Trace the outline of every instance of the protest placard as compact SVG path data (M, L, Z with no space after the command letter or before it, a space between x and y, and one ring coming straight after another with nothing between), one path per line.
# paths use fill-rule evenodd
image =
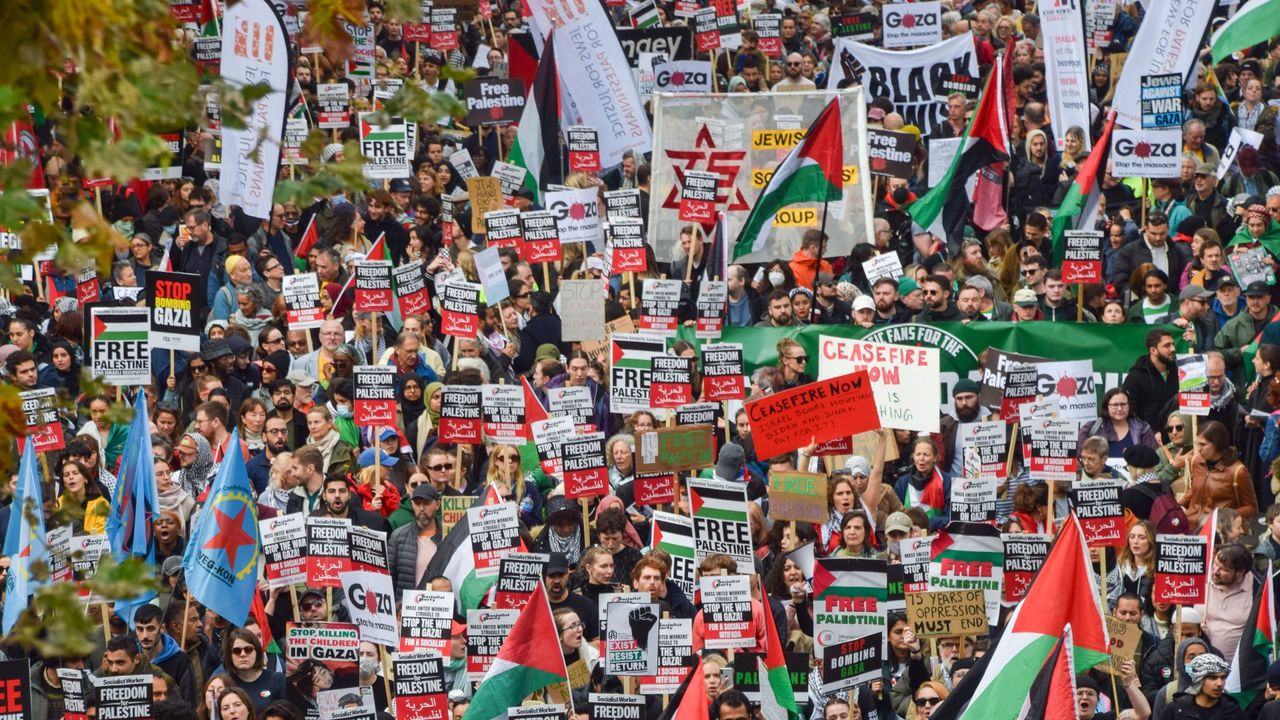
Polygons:
M562 330L561 339L566 342L576 342L586 340L605 340L605 287L599 280L587 279L585 280L565 280L561 282L559 295L561 324Z
M306 582L308 573L306 516L295 513L259 520L260 534L262 545L264 575L270 588L285 587Z
M867 154L870 173L876 176L896 178L908 178L913 175L915 155L918 144L916 137L910 133L867 128ZM898 257L896 252L889 252L877 257L889 256L894 258ZM875 281L868 276L870 283Z
M365 260L356 262L354 284L354 305L356 312L389 312L393 309L392 268L390 261L378 260Z
M609 490L608 470L604 455L604 438L602 433L592 433L592 435L561 444L561 458L565 498L574 499L602 496L608 494Z
M895 280L899 279L902 275L903 270L900 259L895 252L888 252L877 255L861 264L869 284L873 284L883 276Z
M659 626L660 606L656 603L637 604L620 602L606 604L607 624L601 627L602 647L607 673L622 676L643 676L656 674L658 669Z
M815 643L817 647L827 647L862 636L868 632L883 630L888 595L886 562L882 560L828 557L816 559L813 572L812 585L814 601L813 617Z
M443 290L440 332L451 337L474 339L479 330L479 300L482 290L480 284L461 281L455 281L445 284Z
M389 428L396 426L396 413L397 405L395 385L396 368L389 366L360 365L354 369L353 422L359 427Z
M523 257L527 262L534 263L557 262L563 258L562 243L557 215L549 210L540 210L520 213L520 224L523 237Z
M349 535L352 521L348 518L322 517L311 515L306 518L307 555L306 570L308 587L336 588L341 586L340 574L351 569Z
M694 16L694 24L696 48L699 53L718 50L720 46L720 36L716 9L713 5L699 9Z
M708 224L714 222L719 179L718 175L710 172L694 171L684 171L678 218L682 222L694 222Z
M572 419L575 428L581 432L588 433L595 432L593 396L591 388L583 385L552 388L547 388L546 392L548 411L554 416L566 417Z
M1041 479L1070 483L1074 480L1078 467L1078 459L1076 449L1078 441L1078 429L1075 421L1044 417L1035 419L1031 427L1031 443L1029 461L1032 474Z
M936 45L942 41L941 22L941 3L934 0L924 2L894 3L882 6L882 42L884 48L906 48Z
M643 222L637 219L623 217L610 220L607 235L611 257L611 270L614 275L626 272L645 272L648 267L648 261L643 234Z
M526 99L525 84L521 79L505 79L488 76L474 79L463 83L465 103L467 114L467 124L472 126L509 124L518 122L522 113Z
M1133 130L1118 128L1112 130L1110 159L1114 178L1137 177L1174 178L1179 177L1181 157L1181 129Z
M520 613L516 610L478 609L470 609L467 613L467 679L471 682L477 682L483 679Z
M777 59L781 58L783 53L781 33L782 14L776 13L758 14L752 18L753 28L758 37L757 48L768 58Z
M28 434L33 438L34 448L37 452L47 452L59 450L65 447L65 441L63 427L58 415L55 388L42 388L37 390L21 391L19 395Z
M650 385L650 405L655 408L674 408L692 401L692 359L688 358L668 355L660 355L652 359L652 371Z
M352 623L318 622L298 624L289 621L286 625L285 638L285 661L295 668L306 660L322 667L331 674L333 679L330 689L358 687L359 674L359 628Z
M720 280L702 280L696 301L695 338L715 340L720 337L723 327L727 297L727 282Z
M715 343L701 345L702 377L702 398L707 401L745 400L746 390L743 380L744 370L742 345L737 343Z
M1003 589L1002 605L1010 606L1021 600L1025 595L1035 574L1040 568L1047 556L1053 538L1049 534L1020 533L1003 533L1001 537L1004 554Z
M1142 75L1140 81L1140 91L1141 125L1142 129L1154 129L1181 128L1184 120L1183 102L1184 86L1184 79L1181 74L1169 73L1168 74Z
M1118 677L1124 676L1122 666L1127 662L1134 659L1135 653L1142 644L1144 633L1137 624L1120 620L1114 616L1108 615L1105 619L1109 643L1107 659L1093 667Z
M591 720L642 720L645 716L645 706L646 698L637 695L607 694L590 693L588 697L591 709Z
M459 38L458 27L459 13L458 8L448 7L443 7L437 4L432 9L430 17L432 49L444 53L459 48Z
M644 280L640 304L639 333L666 337L674 337L678 326L677 310L680 302L682 284L681 280L665 280L648 278Z
M657 473L693 470L710 467L715 464L715 442L712 428L708 426L688 426L683 427L660 428L640 432L636 438L636 468L638 472Z
M1070 502L1079 521L1088 547L1116 547L1124 545L1126 530L1121 495L1125 485L1122 481L1102 480L1081 481L1071 486L1069 494Z
M500 558L498 579L494 587L493 608L523 610L542 577L551 556L546 553L535 553L513 552Z
M150 342L150 312L145 308L116 307L91 304L86 307L86 329L85 336L89 343L90 353L89 369L93 375L100 376L109 385L117 386L152 385Z
M596 129L588 126L577 125L566 128L568 159L570 172L585 172L592 173L599 172L601 168L599 142Z
M613 412L628 413L649 409L649 385L651 378L651 358L666 354L666 343L660 338L638 334L613 331L610 335L609 349L612 361L609 365L610 381L609 385L610 407Z
M961 423L957 431L957 436L963 449L973 448L977 452L978 466L978 475L1002 478L1006 475L1005 455L1007 450L1006 424L999 421L986 421L988 422Z
M443 388L439 424L439 438L441 442L469 444L478 444L482 442L481 388L473 386L450 385Z
M398 650L402 652L415 652L424 651L444 655L448 653L451 638L455 598L452 592L406 589L401 592L401 614Z
M978 401L981 406L992 408L1001 408L1005 390L1007 373L1011 370L1026 365L1048 360L1042 357L1011 352L996 348L989 348L984 356L979 381L980 388ZM1034 397L1035 376L1029 381L1032 388L1031 397ZM1016 407L1012 415L1016 420Z
M1204 603L1208 576L1208 537L1198 535L1158 534L1156 538L1156 564L1152 596L1153 602L1186 605Z
M483 219L486 230L486 244L488 248L513 248L519 253L523 253L522 242L521 215L518 209L510 208L487 211Z
M443 675L443 657L431 652L399 652L392 661L394 683L394 707L398 718L419 718L423 720L443 720L448 717L449 705Z
M453 527L465 516L467 511L474 503L477 498L473 496L461 496L441 495L441 519L442 537L447 536Z
M316 85L317 105L317 129L345 129L351 124L350 109L350 90L348 85L344 83L322 83Z
M562 462L560 454L562 443L572 440L577 434L573 418L567 417L555 417L547 420L537 421L530 424L530 429L543 471L558 478L562 473Z
M973 523L996 522L996 495L998 480L993 476L982 476L978 477L955 477L952 482L951 517L953 521Z
M822 693L830 695L881 677L883 632L876 632L856 639L840 642L823 648L821 662Z
M1062 268L1062 281L1069 284L1082 284L1099 283L1103 281L1103 235L1102 231L1086 230L1066 230L1064 256Z
M486 214L491 211L504 209L505 204L500 181L497 177L485 176L466 178L467 196L471 203L473 223L472 229L475 234L486 235L486 227L483 220Z
M922 637L941 637L986 635L988 627L984 595L982 590L959 590L916 593L907 594L906 607L908 619L916 635Z
M373 180L407 178L411 175L413 152L410 146L410 133L409 124L402 118L388 118L387 125L374 125L375 113L359 113L360 151L364 159L363 170L365 177Z
M340 576L347 607L353 622L360 628L360 639L391 648L398 647L398 626L392 581L389 575L361 570L343 572Z
M1175 359L1177 368L1179 389L1178 394L1179 412L1197 416L1207 416L1211 409L1212 399L1209 393L1206 356L1201 354L1178 354Z
M1003 545L1000 533L993 525L982 523L965 523L953 521L944 529L939 531L930 546L928 590L984 590L988 620L992 624L998 622L1003 574Z
M387 546L387 533L360 525L353 525L348 535L351 562L350 571L366 571L385 575L389 574Z
M806 446L812 441L819 443L880 427L872 384L865 370L812 383L747 402L746 411L758 457L772 457Z
M607 220L612 223L622 220L641 220L641 196L638 188L632 188L610 191L606 191L603 195Z
M692 619L664 619L659 620L658 666L656 672L649 676L642 676L639 681L639 691L644 694L659 694L674 693L683 681L695 662L692 646Z
M145 719L153 717L153 674L148 672L143 674L113 675L102 674L94 678L93 687L96 698L96 717L104 720ZM22 703L25 711L12 717L21 718L34 718L31 708L29 683L11 682L16 693L11 694L10 686L6 685L6 705L11 709L14 701ZM28 660L8 661L0 665L0 679L10 680L13 671L19 666L28 666ZM8 709L0 706L0 711Z
M430 309L430 296L427 288L423 262L419 259L405 264L397 265L393 268L393 274L392 278L398 307L401 317L406 317L422 314Z
M756 643L750 597L751 577L747 575L711 575L700 578L699 584L706 626L705 647L715 649L745 649L753 647Z
M775 519L822 525L830 519L827 503L827 478L826 474L788 471L770 473L770 515Z
M490 577L498 574L500 560L505 555L518 550L522 544L519 533L520 526L515 503L505 502L494 505L473 506L467 510L472 550L475 558L475 572L478 577Z
M317 274L315 272L287 275L282 280L282 291L286 306L286 318L290 330L307 330L320 327L324 321L324 312L320 302L320 292Z
M706 480L690 477L687 483L693 520L693 534L694 558L700 563L706 556L719 553L733 557L746 572L754 566L751 537L747 513L746 485L715 480Z
M524 391L520 385L506 385L486 384L481 387L482 423L483 436L486 441L515 445L524 444L528 439L525 427L526 416Z
M205 305L205 286L203 276L197 274L164 272L157 270L148 270L145 276L147 304L150 308L151 347L196 352L200 351L200 332L195 320Z
M61 685L61 691L63 696L64 720L88 720L87 690L90 682L87 672L83 669L57 668L56 673ZM28 717L28 715L20 715L19 717Z
M940 400L937 390L940 383L940 352L937 348L919 347L862 341L823 335L819 337L819 379L823 380L866 370L873 389L881 427L929 432L939 432Z

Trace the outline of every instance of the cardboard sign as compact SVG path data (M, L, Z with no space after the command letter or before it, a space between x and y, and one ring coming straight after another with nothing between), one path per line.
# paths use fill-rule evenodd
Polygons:
M106 720L116 718L151 718L153 714L152 702L153 676L149 673L114 676L102 675L94 678L93 685L97 699L96 707L97 717ZM15 709L14 701L22 704L23 711L14 715L2 714L3 717L28 718L32 717L29 683L13 682L12 690L17 691L7 697L8 709ZM28 660L7 661L0 666L0 676L12 683L12 672L20 666L28 667ZM29 681L29 669L26 676ZM7 709L0 706L0 711Z
M659 624L658 667L653 675L642 677L639 683L639 691L643 694L670 694L677 690L695 663L692 646L692 619L660 619Z
M392 269L390 261L368 260L356 262L354 284L354 307L356 312L390 312L393 308Z
M263 556L264 574L270 588L284 587L306 583L308 574L308 546L306 517L297 513L259 520L259 525Z
M146 308L116 307L91 304L86 307L86 337L88 341L90 354L89 369L92 374L101 376L108 385L120 386L151 385L150 322L150 311Z
M883 633L877 632L859 638L824 647L821 662L822 692L827 696L854 687L881 677Z
M1086 284L1103 282L1102 273L1104 237L1102 231L1078 230L1066 230L1065 234L1066 242L1062 270L1063 282L1070 284Z
M737 561L740 568L754 568L754 559L747 511L746 484L701 479L690 477L687 483L693 519L693 536L694 558L699 563L709 555L720 553L729 555Z
M983 590L958 590L911 593L906 596L906 613L916 635L922 637L941 637L985 635L989 631Z
M522 545L519 533L519 523L515 503L505 502L495 505L473 506L467 510L472 549L475 556L475 571L478 577L496 576L499 571L499 563L502 556L518 550Z
M586 340L601 341L606 338L605 323L605 289L602 282L592 279L585 280L565 280L561 282L559 299L562 332L561 337L564 342L574 342Z
M746 391L743 379L744 374L743 349L740 343L717 343L715 344L703 344L700 349L702 366L702 400L715 402L746 399Z
M598 136L594 128L587 126L576 125L567 128L568 161L570 172L580 172L595 173L600 171L600 152Z
M1009 606L1015 604L1025 596L1033 578L1046 560L1053 537L1048 534L1006 533L1001 535L1004 553L1004 575L1002 605Z
M602 626L601 643L607 674L623 676L642 676L656 674L658 667L659 628L660 606L656 603L634 604L614 601L606 606L608 632ZM709 623L708 634L712 631Z
M518 552L509 554L500 560L498 580L495 587L493 608L522 610L527 604L530 597L543 577L544 570L549 562L550 555L545 553L522 553Z
M307 330L320 327L324 321L324 311L320 304L318 276L315 272L287 275L282 279L282 291L286 306L286 318L290 330Z
M431 306L429 293L427 287L423 261L417 260L412 262L394 267L392 276L396 299L401 317L408 317L414 315L419 315L429 312Z
M643 284L643 293L640 299L640 312L639 329L640 333L671 337L675 337L678 323L677 312L680 300L682 285L681 280L667 280L647 278Z
M715 220L715 212L718 189L719 177L716 173L697 171L684 171L678 218L682 222L693 222L711 225Z
M483 679L520 613L516 610L472 609L467 611L467 678L469 682L477 682Z
M397 717L430 719L434 718L447 719L449 712L449 703L443 676L443 660L441 655L429 652L409 653L402 652L397 654L392 663L394 682L394 705Z
M526 100L525 82L519 79L502 79L494 77L482 77L463 83L465 105L467 112L467 124L472 126L512 124L519 122Z
M1073 421L1045 417L1035 419L1031 429L1031 443L1029 461L1032 474L1038 478L1070 483L1074 480L1078 469L1078 461L1076 449L1078 441L1077 423Z
M770 515L776 519L793 521L803 523L823 524L829 521L830 515L827 506L827 475L789 471L785 472L775 471L770 474Z
M490 248L514 248L518 252L522 252L521 243L522 237L520 212L515 209L503 209L486 212L484 216L484 224L486 228L487 237L486 246Z
M941 361L940 349L870 342L823 335L819 339L819 380L861 371L868 373L873 390L881 427L928 432L939 432L941 408L939 393Z
M476 498L472 496L461 496L441 495L441 517L442 537L447 536L454 526L465 516L467 511L475 502Z
M1201 604L1205 601L1208 566L1208 538L1200 535L1175 535L1159 534L1156 538L1156 568L1152 596L1153 602L1187 605Z
M486 234L486 230L483 220L485 214L491 211L504 209L505 205L500 180L495 177L477 177L466 178L467 192L472 208L473 225L472 229L474 233L482 236ZM480 222L474 222L474 218L481 218Z
M693 363L691 358L664 355L653 358L650 391L650 402L653 408L674 408L692 402L692 385Z
M936 0L930 0L925 2L895 3L882 6L881 11L882 21L882 44L885 49L920 47L938 44L942 41L941 24L941 4Z
M909 133L868 128L867 133L867 151L869 171L873 175L895 178L910 178L914 171L915 154L918 144L915 136ZM897 253L886 254L897 258Z
M455 600L453 592L444 592L404 589L401 596L401 618L398 650L403 653L424 651L443 655L449 653Z
M1123 481L1095 480L1093 481L1082 481L1072 486L1069 495L1071 504L1080 523L1086 540L1089 547L1118 547L1124 545L1126 529L1124 519L1124 510L1121 504L1121 496L1124 486Z
M524 392L520 385L508 385L486 384L481 387L482 405L482 427L484 439L491 442L515 445L524 444L528 439L525 427L526 415Z
M1147 75L1141 76L1140 85L1141 129L1158 129L1175 128L1180 129L1184 120L1183 100L1184 90L1184 77L1178 73Z
M482 440L481 388L473 386L450 385L444 387L439 422L439 441L444 443L459 444L480 444Z
M721 45L719 25L715 6L708 6L700 9L694 14L694 24L696 49L698 53L717 51Z
M445 335L461 338L474 339L479 331L479 300L482 287L476 283L454 281L445 285L443 290L440 332Z
M705 647L713 649L749 649L756 644L750 597L750 575L711 575L700 578L699 585L706 627L705 636Z
M64 429L59 419L56 401L56 390L52 388L42 388L29 391L23 391L19 394L28 435L33 438L34 448L37 452L59 451L65 447Z
M354 368L354 394L353 403L354 423L360 427L394 427L396 423L396 409L397 403L395 389L396 368L389 366L376 366L362 365Z
M307 586L312 587L341 587L340 575L351 569L349 536L351 528L351 520L347 518L338 518L307 516L306 521L307 549Z
M643 232L643 223L638 219L620 218L611 220L607 230L607 239L610 249L612 274L619 274L627 272L645 272L648 268L648 260Z
M811 441L822 442L879 428L878 412L870 378L865 370L843 376L822 380L748 402L745 406L758 457L773 457L808 445ZM937 383L933 387L936 396Z
M563 443L561 447L561 455L565 497L572 500L609 494L608 470L604 455L604 439L602 433L593 433L594 436Z
M1113 177L1136 177L1179 178L1181 157L1181 129L1147 130L1132 130L1116 128L1112 130L1110 158L1113 164Z
M783 53L781 34L782 14L764 14L753 17L753 27L758 37L757 48L769 58L778 59L782 57Z
M722 333L727 299L727 282L718 280L703 280L699 286L699 292L696 302L695 336L699 339L718 339Z
M1122 621L1108 614L1105 618L1108 633L1109 645L1108 658L1093 667L1118 677L1123 675L1122 666L1127 662L1134 659L1136 650L1140 647L1144 633L1137 624Z
M715 466L715 443L713 429L710 425L663 428L640 432L636 439L636 471L646 473L665 473L706 468Z
M520 215L520 225L523 236L523 246L522 257L526 262L535 263L558 262L562 259L562 244L557 216L554 212L542 210L525 212Z
M952 478L951 516L953 521L975 523L996 522L996 500L997 480L994 476Z

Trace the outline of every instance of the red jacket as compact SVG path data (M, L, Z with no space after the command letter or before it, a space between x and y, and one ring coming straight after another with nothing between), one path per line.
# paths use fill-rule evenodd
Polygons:
M401 500L397 487L390 483L383 483L382 506L377 512L385 519L399 508ZM364 509L373 511L373 492L370 485L354 483L353 486L356 493L362 497Z

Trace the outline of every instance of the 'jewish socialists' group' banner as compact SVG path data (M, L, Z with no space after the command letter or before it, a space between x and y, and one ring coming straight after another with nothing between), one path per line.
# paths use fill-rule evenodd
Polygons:
M934 128L946 120L945 102L947 94L943 81L955 75L978 78L978 65L972 34L966 33L940 43L916 50L906 51L886 50L857 42L850 38L836 38L828 86L839 88L860 83L870 98L884 97L892 101L895 111L902 115L906 124L918 127L924 137L928 137Z
M825 92L710 95L655 95L654 100L655 136L648 238L659 262L674 262L679 254L680 227L687 225L678 219L685 171L709 172L717 176L716 210L725 213L728 237L737 238L753 205L778 166L834 96ZM851 88L841 93L843 136L843 198L826 204L827 257L846 256L857 242L870 242L872 205L865 149L867 145L864 100L861 88ZM766 262L773 259L789 259L798 248L804 232L821 227L823 203L802 203L781 209L774 218L774 231L765 249L739 258L743 262Z
M1039 356L1054 361L1092 359L1095 394L1100 397L1109 389L1120 386L1137 356L1133 348L1142 348L1150 326L1136 325L983 322L968 324L954 323L890 325L869 330L854 326L818 325L795 328L724 328L722 342L742 343L745 374L749 375L762 366L777 367L777 342L787 336L802 344L810 360L809 373L816 376L820 368L822 335L867 341L939 349L939 391L942 412L952 411L952 386L962 378L980 379L982 374L979 355L989 348ZM678 338L699 346L692 327L680 328Z

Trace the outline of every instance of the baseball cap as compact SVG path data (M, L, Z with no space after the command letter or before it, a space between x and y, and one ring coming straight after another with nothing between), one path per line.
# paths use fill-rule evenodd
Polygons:
M1213 298L1213 293L1199 285L1188 285L1179 293L1179 301Z
M549 559L548 563L544 569L544 575L564 573L569 572L569 566L567 556L563 553L550 553Z
M1270 287L1263 281L1255 281L1250 283L1245 289L1244 294L1247 297L1270 297Z
M411 192L412 190L411 186L408 180L401 178L390 180L389 188L390 192Z
M1038 305L1038 299L1034 290L1027 288L1021 288L1015 292L1013 299L1013 304L1017 306L1028 307Z
M817 285L832 285L836 282L834 277L831 273L821 272L817 275Z
M297 387L309 387L315 384L315 380L309 374L302 370L293 370L285 377Z
M908 533L913 529L913 524L909 516L902 512L893 512L887 519L884 526L885 533L898 532Z
M874 310L875 306L874 302L870 296L862 295L854 299L852 307L853 311L870 310Z
M389 453L378 451L374 448L368 448L359 455L358 464L362 467L367 467L372 466L375 462L379 462L383 467L393 467L397 462L396 457Z
M433 486L429 483L424 482L415 487L412 494L412 500L439 501L441 497L440 492Z
M1210 163L1203 162L1198 164L1195 169L1195 175L1216 175L1216 166Z

